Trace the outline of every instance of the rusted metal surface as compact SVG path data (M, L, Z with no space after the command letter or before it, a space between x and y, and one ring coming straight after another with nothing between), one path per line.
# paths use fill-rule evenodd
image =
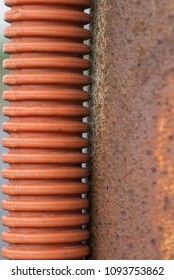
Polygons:
M94 16L93 51L93 121L93 158L91 202L91 235L92 259L174 259L174 112L173 106L174 94L174 38L173 34L174 26L174 0L146 1L97 0L94 4L93 11Z
M9 121L3 124L3 129L9 133L9 137L3 140L3 145L9 148L9 152L3 155L3 161L9 164L9 168L3 170L3 176L9 180L8 184L3 186L3 193L10 197L2 202L3 208L10 213L2 219L5 226L9 227L8 231L3 233L2 239L10 245L2 249L2 255L7 258L12 259L83 259L89 254L89 246L85 243L89 238L89 232L86 227L89 217L84 210L88 208L89 202L82 194L88 193L89 187L85 180L88 176L88 170L83 164L88 161L88 155L81 150L88 147L88 140L81 135L89 130L89 125L83 122L83 118L89 114L89 110L83 106L83 102L89 100L89 95L82 87L89 84L89 77L82 73L90 67L90 62L82 57L90 52L90 47L82 43L90 37L90 31L84 28L84 25L90 22L90 16L84 13L84 9L90 6L90 0L6 0L5 4L13 8L5 14L5 19L12 24L5 29L5 36L12 40L4 46L4 51L11 56L4 61L4 67L11 72L4 77L4 83L10 86L9 90L4 92L4 98L11 103L3 109L4 115L11 117Z

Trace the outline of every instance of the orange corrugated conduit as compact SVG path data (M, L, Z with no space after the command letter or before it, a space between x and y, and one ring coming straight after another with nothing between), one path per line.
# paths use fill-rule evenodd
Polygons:
M82 151L88 144L88 140L81 135L89 131L89 125L81 120L89 114L88 109L82 104L89 99L89 94L82 88L89 84L89 77L82 73L90 67L90 62L82 57L90 52L90 47L82 42L90 37L90 32L83 27L90 22L90 16L83 11L90 6L91 0L5 0L6 5L13 8L5 14L5 20L12 24L5 31L5 36L12 40L4 45L4 51L11 56L4 61L4 67L10 71L4 78L4 83L10 86L10 89L4 92L4 99L10 101L9 105L2 112L11 119L3 124L3 129L9 133L9 137L3 140L3 145L10 150L3 155L3 161L9 164L8 168L3 171L3 176L9 180L7 184L3 185L3 193L10 197L1 204L10 213L3 217L3 224L10 229L3 233L3 240L10 244L2 249L2 255L6 258L15 260L40 259L84 259L89 253L87 242L89 235L87 228L89 217L85 210L88 206L88 199L81 195L88 192L89 187L85 180L88 176L88 169L81 165L88 161L88 155Z

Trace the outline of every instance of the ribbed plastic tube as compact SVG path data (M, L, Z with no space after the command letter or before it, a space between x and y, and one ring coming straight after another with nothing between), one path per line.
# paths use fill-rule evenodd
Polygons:
M84 44L84 40L90 39L90 32L83 27L90 22L90 16L83 11L90 6L90 0L5 0L6 5L12 8L5 15L5 21L12 23L5 31L5 36L12 40L4 45L4 51L11 56L4 61L4 67L10 71L4 78L4 83L10 86L9 90L4 92L4 99L9 101L9 105L3 109L3 113L11 119L2 125L4 130L9 133L9 137L3 140L3 145L10 150L3 155L3 161L9 164L8 168L3 171L3 176L8 179L8 183L3 186L3 193L9 196L2 204L4 209L10 212L3 219L3 224L9 228L2 237L5 242L10 244L2 249L2 255L6 258L15 260L40 259L84 259L89 253L89 248L87 244L89 233L86 226L89 219L86 209L88 208L88 199L82 194L86 194L89 188L86 179L88 175L88 169L82 165L88 161L88 155L81 150L88 147L88 140L81 135L89 130L88 124L83 122L83 118L88 115L88 109L82 104L89 99L89 94L82 88L89 84L89 78L83 72L91 67L89 61L83 58L90 50L89 46Z

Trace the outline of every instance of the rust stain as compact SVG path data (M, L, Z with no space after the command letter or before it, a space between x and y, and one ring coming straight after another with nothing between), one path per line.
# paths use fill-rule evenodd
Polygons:
M157 128L157 135L158 135L156 148L155 152L155 156L157 161L157 166L160 176L158 176L157 184L160 189L159 191L160 197L157 197L158 217L157 222L162 230L162 237L161 237L159 249L162 255L165 260L174 259L174 220L173 218L171 201L174 194L174 144L173 140L174 134L174 128L173 124L174 116L174 109L172 105L174 98L174 93L173 89L171 89L174 85L174 77L170 73L167 77L167 87L169 88L169 94L166 93L166 100L169 99L168 103L165 109L172 108L169 110L164 110L161 112ZM160 199L162 195L163 199Z

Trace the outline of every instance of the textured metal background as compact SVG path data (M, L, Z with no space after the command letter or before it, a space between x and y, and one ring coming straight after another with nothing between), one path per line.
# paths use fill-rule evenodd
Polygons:
M93 87L92 91L93 117L93 153L94 157L92 171L91 212L91 235L92 259L174 259L174 107L173 103L174 97L174 0L149 1L127 0L96 0L94 4L93 65Z

